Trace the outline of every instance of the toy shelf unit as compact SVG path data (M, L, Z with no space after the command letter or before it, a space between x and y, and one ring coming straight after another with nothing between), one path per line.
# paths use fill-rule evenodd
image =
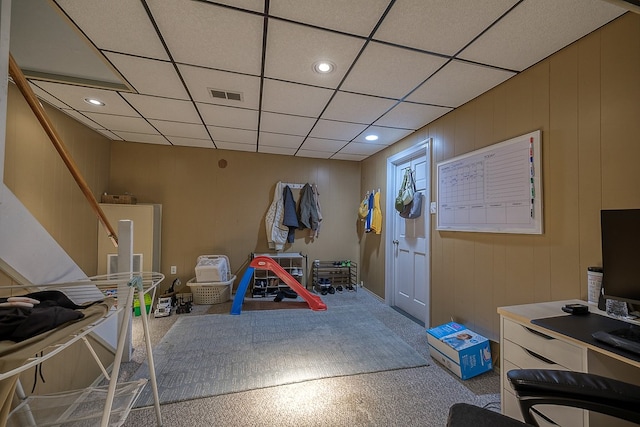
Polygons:
M267 253L263 254L255 253L251 253L251 259L260 256L270 257L276 262L288 273L297 280L300 284L306 288L307 264L307 256L300 253L283 253L271 254ZM254 273L251 290L251 294L253 298L257 298L274 297L279 291L290 288L273 272L269 270L255 268Z
M330 261L314 260L312 270L312 282L314 290L323 294L335 292L336 290L351 291L357 291L357 263L348 260Z

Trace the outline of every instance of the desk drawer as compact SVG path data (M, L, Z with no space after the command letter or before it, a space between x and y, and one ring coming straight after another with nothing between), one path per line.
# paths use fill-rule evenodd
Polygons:
M584 372L583 361L583 349L567 342L553 338L547 335L507 319L503 318L503 323L504 341L508 340L521 347L556 364L561 365L567 369L575 371ZM509 359L506 352L504 358Z
M514 364L519 368L534 369L548 369L567 370L569 369L547 358L517 344L505 339L503 345L504 359Z

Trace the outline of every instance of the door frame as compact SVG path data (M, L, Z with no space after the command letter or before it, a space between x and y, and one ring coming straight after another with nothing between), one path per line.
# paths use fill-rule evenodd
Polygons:
M394 249L393 241L395 234L395 221L389 219L396 215L395 204L396 192L399 184L396 180L396 173L398 165L420 155L425 155L425 175L428 179L428 184L425 189L423 212L422 217L425 223L427 251L429 256L425 257L426 262L425 269L427 273L426 281L427 291L429 295L429 302L426 307L425 319L420 319L427 327L430 323L430 296L431 292L430 277L431 244L430 233L431 222L430 215L431 166L430 147L432 143L432 138L427 138L413 146L387 158L387 181L386 185L387 191L385 213L389 226L385 227L385 303L390 306L395 306L395 284L394 280L395 274Z

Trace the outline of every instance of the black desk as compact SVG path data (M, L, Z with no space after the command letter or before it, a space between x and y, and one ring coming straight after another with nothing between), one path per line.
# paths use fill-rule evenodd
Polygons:
M532 319L531 323L559 333L574 339L611 352L632 360L640 362L640 355L638 355L596 340L591 335L593 332L604 331L608 332L628 326L627 322L595 313L591 313L587 315L565 315L536 319Z

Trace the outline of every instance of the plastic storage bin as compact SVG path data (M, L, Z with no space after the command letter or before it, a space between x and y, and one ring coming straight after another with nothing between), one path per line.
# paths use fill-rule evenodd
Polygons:
M187 284L190 288L193 295L193 303L201 305L204 304L217 304L225 302L231 299L233 284L237 276L233 275L227 281L221 282L200 282L193 278L188 281Z
M224 255L202 255L198 257L196 267L195 266L196 281L204 283L213 282L223 282L229 280L230 270L228 258Z

